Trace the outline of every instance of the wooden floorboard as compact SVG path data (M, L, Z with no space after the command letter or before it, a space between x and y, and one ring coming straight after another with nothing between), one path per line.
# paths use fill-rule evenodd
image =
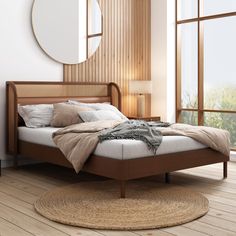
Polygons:
M36 213L33 207L33 202L44 192L53 188L79 182L99 180L103 181L103 178L83 173L76 175L72 170L47 164L40 164L22 167L17 170L11 168L3 169L0 181L0 236L42 235L59 236L69 235L94 236L163 236L179 235L181 236L210 235L218 236L231 235L236 235L236 163L229 163L229 176L226 180L222 178L222 164L211 165L177 172L171 174L171 184L173 184L188 188L201 193L208 198L210 205L210 209L207 215L195 221L180 226L167 228L156 230L122 231L93 230L63 225L50 221ZM163 182L163 176L153 177L147 179L150 181Z
M31 236L35 234L32 234L26 231L10 222L9 222L4 219L0 218L0 235L3 236Z

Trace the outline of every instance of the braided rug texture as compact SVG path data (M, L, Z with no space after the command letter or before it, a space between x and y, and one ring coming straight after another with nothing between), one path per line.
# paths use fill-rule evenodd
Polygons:
M192 221L204 215L208 212L209 204L207 199L202 195L189 189L172 185L140 180L141 181L131 181L127 183L126 190L126 199L119 199L119 185L114 181L85 182L71 185L64 187L57 188L42 195L34 204L36 211L45 217L53 221L69 225L95 229L122 230L131 230L152 229L179 225L185 223Z

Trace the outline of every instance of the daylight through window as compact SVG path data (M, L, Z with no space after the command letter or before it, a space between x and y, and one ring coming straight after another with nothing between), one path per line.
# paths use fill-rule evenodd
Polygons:
M232 149L236 149L236 0L176 0L176 49L177 99L176 106L177 122L181 122L196 125L203 125L226 129L231 133L231 141Z

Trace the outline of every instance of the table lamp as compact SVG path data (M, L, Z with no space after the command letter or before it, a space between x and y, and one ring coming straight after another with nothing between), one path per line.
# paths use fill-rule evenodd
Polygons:
M151 94L152 90L152 85L151 81L143 80L131 80L129 83L129 89L130 93L134 94L138 94L137 105L137 116L139 117L143 117L146 115L145 110L145 94Z

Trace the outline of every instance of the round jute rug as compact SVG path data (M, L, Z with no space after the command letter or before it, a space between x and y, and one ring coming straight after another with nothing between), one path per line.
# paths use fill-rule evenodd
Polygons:
M119 185L114 181L106 181L104 182L90 182L74 184L69 186L58 188L48 192L41 196L34 204L36 211L48 219L65 224L89 228L99 229L126 230L152 229L178 225L191 221L202 216L208 212L208 200L200 194L188 189L176 186L165 184L160 184L153 182L142 181L128 182L126 192L126 199L119 199Z

